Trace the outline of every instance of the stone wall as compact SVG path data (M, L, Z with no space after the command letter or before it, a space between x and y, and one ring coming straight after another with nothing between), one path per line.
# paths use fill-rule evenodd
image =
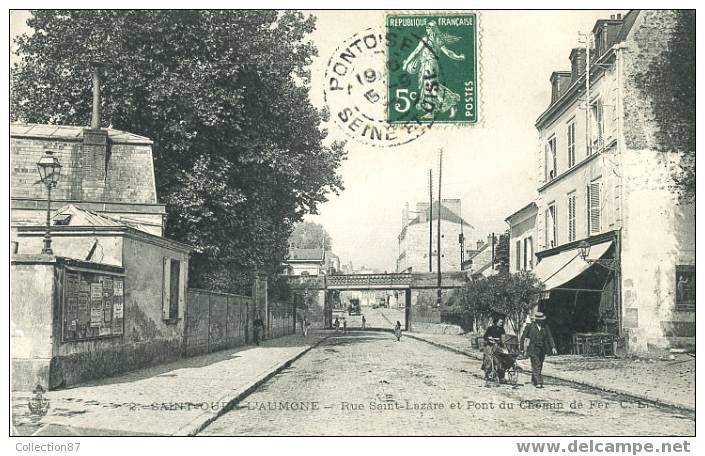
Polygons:
M673 179L684 150L688 148L687 139L694 124L694 112L688 112L687 96L694 97L694 87L688 87L688 54L694 55L694 48L688 48L693 38L686 30L689 13L682 11L641 11L623 48L624 91L624 224L622 238L622 272L624 328L630 350L639 351L655 348L694 344L695 326L694 312L675 310L676 265L695 265L695 211L692 205L679 203Z

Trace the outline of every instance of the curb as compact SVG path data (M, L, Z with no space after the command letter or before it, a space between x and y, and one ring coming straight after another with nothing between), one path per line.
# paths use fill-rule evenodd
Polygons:
M227 395L215 402L227 404L216 411L206 411L181 428L171 435L174 436L194 436L204 429L210 424L232 409L235 405L255 390L264 383L291 365L295 361L330 337L332 335L325 335L315 343L297 353L285 361L282 362L275 367L231 394Z
M659 399L635 393L617 388L614 388L587 381L576 380L571 378L565 377L559 374L549 372L542 375L546 377L611 393L617 394L657 405L683 410L688 412L695 413L695 407L670 401L663 399ZM482 357L474 353L429 340L419 336L406 333L408 337L427 343L431 345L469 357L481 361Z

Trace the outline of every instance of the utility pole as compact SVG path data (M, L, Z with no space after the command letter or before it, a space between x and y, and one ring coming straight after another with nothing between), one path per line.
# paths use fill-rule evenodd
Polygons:
M495 268L495 234L493 231L492 235L491 244L491 252L492 256L491 263L491 269L494 270Z
M441 244L441 196L442 174L442 164L443 150L440 148L439 155L438 200L438 206L437 210L438 214L437 223L437 284L438 287L437 292L437 307L441 307L441 285L442 281L441 272L441 259L442 255Z
M432 266L433 234L432 211L433 200L432 183L432 169L429 169L429 212L428 216L429 220L429 247L428 245L429 270L430 274L432 271Z

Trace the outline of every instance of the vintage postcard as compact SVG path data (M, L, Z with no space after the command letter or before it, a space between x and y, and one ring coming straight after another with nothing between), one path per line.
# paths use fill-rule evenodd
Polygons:
M37 452L41 436L502 436L496 454L694 452L696 304L695 197L695 10L406 10L397 8L372 10L236 10L230 9L10 10L9 75L10 288L9 293L11 433L22 452Z

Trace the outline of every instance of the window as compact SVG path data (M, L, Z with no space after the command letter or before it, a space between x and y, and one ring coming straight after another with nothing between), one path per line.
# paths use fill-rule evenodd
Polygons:
M694 310L695 306L695 265L676 265L676 310Z
M515 246L515 270L518 271L522 269L521 264L522 266L521 256L522 250L522 245L521 240L517 240Z
M524 239L524 270L533 270L533 240L531 236Z
M588 151L588 155L594 152L598 152L603 146L604 122L602 99L598 98L591 105L591 146Z
M574 120L569 123L567 133L567 138L568 150L567 148L568 156L568 168L572 168L575 164L576 160L575 149L575 122Z
M573 242L576 238L576 196L575 191L568 194L568 242Z
M551 248L556 246L556 210L555 203L551 203L548 207L545 212L545 248Z
M557 173L556 141L555 135L548 140L548 141L545 147L544 167L545 177L545 181L548 182L552 180L556 177Z
M172 321L181 318L183 314L185 296L185 272L186 268L181 266L181 262L164 256L163 263L163 279L162 302L162 316L163 320Z
M601 182L598 180L593 181L587 188L587 235L597 234L601 232Z

